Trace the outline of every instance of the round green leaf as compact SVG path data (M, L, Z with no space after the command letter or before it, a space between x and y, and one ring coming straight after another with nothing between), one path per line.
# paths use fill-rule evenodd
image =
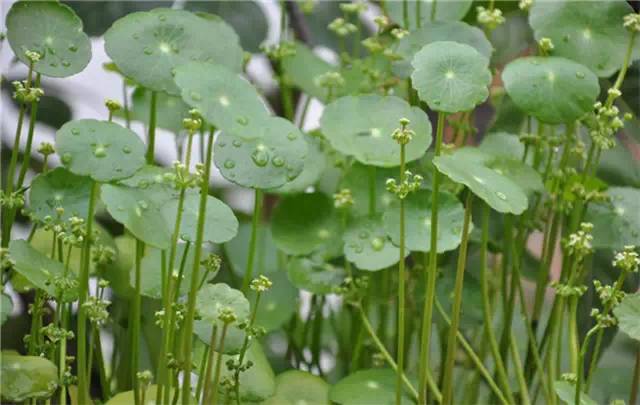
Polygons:
M619 249L624 246L629 245L640 246L640 190L635 188L627 187L610 187L607 192L610 198L610 203L590 204L585 220L593 224L593 246L597 248L602 248Z
M297 310L298 306L298 291L291 283L288 279L285 271L278 271L268 275L273 284L271 288L266 292L262 293L257 311L255 325L262 327L268 332L276 330L286 323ZM255 306L256 293L250 290L248 297L252 306Z
M1 395L3 400L14 402L21 402L30 398L37 399L45 399L51 397L57 388L58 384L58 370L55 364L45 358L37 356L23 356L3 351L0 358L0 366L2 378L0 379Z
M277 247L284 252L291 255L307 255L324 247L340 236L340 222L335 213L332 199L324 194L318 192L307 194L300 194L286 197L281 200L274 210L272 221L272 230L274 241Z
M253 272L254 276L261 274L269 275L279 269L277 249L273 241L271 230L267 225L259 224L257 231L257 242ZM224 244L225 253L229 260L234 274L238 277L243 277L246 271L248 254L248 248L251 235L251 223L247 222L240 224L237 236L230 241Z
M359 162L370 165L385 167L399 166L400 162L400 147L392 138L392 132L400 126L399 121L402 117L410 120L409 128L416 133L406 149L406 162L412 161L422 157L431 143L431 124L426 114L418 108L410 106L406 101L394 96L364 95L361 96L348 96L340 98L328 105L324 111L321 121L322 132L334 148L341 153L355 157Z
M344 241L344 252L347 260L354 263L360 270L375 271L384 269L395 264L399 261L399 248L392 244L386 233L380 216L375 218L360 218L351 223L346 230L343 237Z
M586 67L567 59L558 57L527 57L517 59L506 66L502 74L504 85L509 96L519 108L543 122L553 124L572 122L579 118L591 110L600 90L597 77Z
M274 396L266 400L262 405L325 405L329 404L329 385L323 379L308 372L297 370L288 370L276 376L276 391Z
M90 119L83 119L66 123L56 134L56 148L61 158L62 163L72 172L78 175L87 175L99 182L106 182L130 177L144 165L145 146L138 136L134 132L115 123Z
M375 178L375 199L377 211L382 212L386 210L395 198L395 196L387 191L386 186L386 180L397 175L397 170L385 168L376 168L371 166L367 167L359 163L354 163L348 170L340 182L340 188L347 188L351 190L354 203L351 209L351 213L355 216L364 216L369 214L369 179L372 170Z
M205 284L198 292L196 299L196 308L202 319L197 321L194 326L194 331L199 338L208 345L210 341L213 325L216 325L217 333L217 342L220 339L224 323L218 319L219 311L225 308L231 308L236 315L237 319L236 321L228 325L225 339L225 343L223 353L237 353L242 346L245 336L244 332L236 326L241 322L247 320L250 314L250 303L241 291L234 289L223 283L216 284Z
M435 21L455 21L463 19L470 9L472 4L472 0L439 0L434 4L434 0L421 0L421 17L422 26L431 22L431 11L433 6L436 6ZM391 18L400 25L403 26L403 1L391 1L385 4ZM409 22L409 29L416 29L416 0L408 0Z
M307 258L294 258L289 261L287 269L289 279L297 288L305 290L315 294L329 294L334 292L334 288L339 286L344 280L346 276L346 272L341 268L325 262L320 262Z
M307 144L298 128L288 121L278 117L271 117L263 121L258 132L253 133L251 138L240 137L223 132L217 137L214 149L214 158L215 164L226 179L241 186L255 188L266 189L278 187L296 178L302 171L305 157L307 153Z
M58 167L51 171L39 175L32 181L29 196L29 205L30 211L34 218L38 220L43 221L45 217L57 218L58 214L56 210L61 207L65 210L60 219L65 221L74 216L82 218L86 218L88 214L88 207L92 181L88 177L78 176L61 167Z
M486 135L479 146L480 150L493 156L508 157L512 159L520 159L524 156L525 146L519 139L518 135L504 132L493 132Z
M551 39L554 45L553 54L571 59L586 66L601 77L608 77L621 68L629 42L630 32L623 27L623 17L634 11L626 1L606 1L590 3L564 0L562 1L542 1L535 3L530 10L529 19L530 24L533 29L536 40L546 37ZM640 43L636 42L633 55L634 59L640 55Z
M9 252L11 259L15 261L15 271L21 275L32 285L43 290L52 297L60 297L61 292L63 302L71 302L77 299L78 293L77 288L70 288L60 292L52 282L56 278L62 278L66 272L66 277L72 279L76 278L75 272L69 271L65 271L64 265L60 262L51 259L31 246L26 240L12 240L9 245Z
M91 60L91 44L89 38L83 31L83 25L81 19L66 5L52 1L18 1L13 3L6 18L7 38L14 53L24 64L29 65L29 59L25 56L25 51L35 51L41 55L41 60L34 64L34 70L46 76L57 77L65 77L73 75L83 70Z
M181 97L168 94L164 92L156 92L156 123L157 127L166 129L176 134L180 133L183 129L183 120L188 114L190 107L183 101ZM150 116L151 91L142 87L137 87L132 94L132 102L129 113L132 120L140 121L148 125ZM118 111L119 115L124 117L124 112Z
M304 137L307 143L308 151L304 159L302 172L293 180L284 184L280 187L270 190L270 192L281 194L294 193L303 192L318 182L327 166L328 158L323 150L321 138L304 134Z
M164 215L166 209L166 205L175 199L175 191L166 186L158 184L151 184L144 188L105 184L102 188L102 200L111 216L117 221L122 224L136 237L145 243L161 249L166 249L170 246L174 223L169 224Z
M0 293L0 325L4 324L13 311L13 302L12 298L4 293Z
M388 369L368 369L357 371L349 375L330 388L329 395L331 401L341 405L387 405L395 403L396 381L397 377L395 371ZM403 392L403 402L411 403L411 399Z
M413 251L429 252L430 246L431 224L431 205L432 193L428 190L421 190L406 197L405 202L405 219L406 223L405 238L407 248ZM464 215L464 208L455 196L445 192L440 192L438 198L438 233L437 238L438 242L437 249L438 253L449 251L457 248L461 241ZM400 216L400 202L396 199L385 212L383 217L385 230L395 244L399 244L400 238L399 226Z
M417 91L420 98L427 103L432 110L451 113L472 110L476 105L485 101L489 94L488 87L492 78L488 68L489 60L470 45L447 41L437 41L424 46L413 58L412 65L415 69L411 76L413 86Z
M616 306L613 311L618 321L618 327L631 338L640 341L640 294L636 293L637 294L627 294L622 300L619 305Z
M207 196L203 241L214 243L223 243L229 241L237 234L238 228L238 221L231 208L221 201L212 196ZM180 228L180 238L186 241L196 242L197 227L198 219L200 215L200 194L197 192L188 192L185 196L183 204L182 220ZM178 199L173 199L162 208L168 225L174 226L178 208Z
M411 63L416 53L422 49L425 45L439 41L451 41L468 45L474 48L489 61L494 49L482 30L478 28L459 21L437 21L439 22L428 23L419 28L400 40L396 52L403 57L403 61L394 64L394 71L402 77L409 77L411 73Z
M486 202L490 207L499 212L519 215L526 209L528 204L527 197L523 189L499 171L487 167L482 163L466 157L467 153L463 149L452 154L435 157L433 162L437 169L455 182L463 184L469 188L474 194Z
M554 384L554 389L559 398L563 401L562 402L568 405L575 405L575 394L576 390L575 385L566 381L556 381ZM589 395L583 392L580 397L579 401L579 405L597 405L598 403L592 399Z
M248 138L254 137L256 132L260 132L260 127L265 119L269 119L270 113L265 103L256 89L245 79L236 73L222 66L200 63L189 63L176 68L175 81L185 102L193 107L198 109L207 121L224 132Z
M134 391L125 391L117 394L112 397L107 401L106 405L129 405L135 402L135 395ZM145 398L145 405L150 405L158 403L156 400L157 390L157 385L150 385L146 387ZM174 388L169 389L169 395L172 399L174 395ZM194 398L190 403L195 403L197 402Z
M105 34L105 50L123 73L145 87L155 91L164 91L170 94L179 94L179 90L173 80L174 69L189 62L196 61L222 65L234 71L241 71L243 52L239 45L239 40L233 29L218 17L212 15L200 16L187 11L173 9L159 8L146 12L138 12L129 14L115 22Z

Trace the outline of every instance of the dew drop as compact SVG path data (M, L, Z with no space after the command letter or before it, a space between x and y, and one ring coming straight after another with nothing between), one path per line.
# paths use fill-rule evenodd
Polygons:
M254 163L259 167L264 167L268 163L269 159L268 153L266 151L262 150L259 148L254 151L251 155L251 157Z
M143 210L145 210L149 208L149 207L148 203L144 200L139 200L137 204Z
M577 71L579 72L575 72L577 73L575 74L577 78L582 79L586 76L585 75L583 72Z
M78 48L76 45L72 44L70 46L69 44L68 50L71 52L77 52Z
M67 67L71 66L71 63L69 61L65 60L64 59L61 63L63 67Z
M200 101L202 98L200 93L193 91L190 93L191 97L194 101Z
M291 132L287 135L287 139L289 139L291 141L296 140L298 136L297 135L295 132Z
M497 197L502 200L506 200L506 198L507 198L505 194L499 191L497 191L496 194Z
M118 211L124 211L124 207L120 205L118 205L117 208Z
M54 68L58 66L58 63L56 62L50 62L49 65L50 67L54 67Z
M71 134L73 135L77 135L76 136L80 134L80 130L76 128L74 128L71 130Z
M159 20L164 22L165 20L166 22L166 16L162 14L160 14L158 18L159 18Z
M232 145L237 148L241 147L242 146L242 142L239 140L236 139L232 141Z
M122 152L126 154L132 153L131 152L131 148L129 146L125 146L122 148Z
M104 146L104 145L99 144L97 145L96 145L93 151L94 156L97 158L102 158L106 157L107 153L106 154L106 149Z
M243 116L236 118L236 121L239 125L246 126L249 122L248 118L244 116Z
M359 234L359 238L362 239L367 239L369 237L369 233L366 231L361 231Z
M139 34L135 33L132 35L132 37L134 40L138 40L139 38Z
M351 246L357 254L364 252L362 251L364 250L362 245L358 244L355 244Z
M217 143L218 147L223 148L226 146L226 143L222 141L221 141Z
M275 156L272 160L272 163L274 167L280 167L284 166L284 162L285 163L283 158L279 156Z
M434 99L434 104L436 105L440 105L441 103L441 101L437 99L435 101Z
M72 160L72 158L71 154L67 153L64 153L61 158L62 162L65 164L70 164Z
M143 53L147 55L152 55L153 53L152 49L148 47L146 47L143 49Z
M150 183L146 180L140 180L137 186L140 188L144 189L148 188L149 184Z
M384 247L385 243L383 239L379 237L376 237L372 239L370 243L371 246L374 251L381 251Z
M227 169L233 169L235 166L235 162L232 160L228 159L224 162L223 166Z

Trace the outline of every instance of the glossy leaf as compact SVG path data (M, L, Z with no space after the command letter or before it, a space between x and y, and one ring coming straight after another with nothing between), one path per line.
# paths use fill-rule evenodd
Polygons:
M405 202L405 219L406 223L405 236L406 245L409 250L416 251L428 252L430 248L431 222L431 207L432 193L428 190L421 190L406 197ZM438 198L438 253L454 250L459 246L461 240L464 215L464 208L457 198L447 192L441 192ZM400 211L398 199L393 201L389 209L385 211L383 216L385 231L395 244L399 244L400 236L399 227Z
M88 212L89 199L92 183L90 178L76 175L61 167L59 167L46 173L43 173L34 178L31 184L29 196L29 208L33 218L43 221L45 217L49 216L54 219L59 217L57 209L62 207L64 211L60 218L63 221L67 221L70 217L75 216L86 219Z
M156 123L157 127L169 130L173 133L177 134L183 131L182 121L188 114L190 107L183 101L181 97L161 92L157 92L156 107ZM131 97L132 103L130 110L130 119L140 121L148 125L150 116L151 91L142 87L137 87L134 91ZM124 113L119 114L124 118Z
M396 373L390 369L366 369L364 370L359 370L347 376L330 388L329 396L331 401L341 405L386 405L394 403L395 399L396 381ZM404 392L403 394L403 402L411 402Z
M279 270L278 261L277 249L274 243L271 231L268 225L259 224L257 232L257 240L256 257L253 271L253 275L265 274L270 276L269 274ZM237 236L233 239L223 245L227 256L234 274L238 277L242 277L245 273L247 264L248 253L248 249L251 233L251 224L247 222L243 222L239 227Z
M322 142L319 137L312 136L305 134L303 136L307 143L308 150L304 159L302 172L294 179L277 188L270 190L270 192L281 194L297 193L305 191L319 181L324 171L328 164L328 158L323 149Z
M517 59L506 66L503 72L502 77L507 93L519 108L543 122L553 124L573 122L592 110L600 90L597 77L586 67L567 59L558 57L527 57Z
M259 342L254 342L247 351L244 361L251 361L254 365L245 372L241 373L239 381L240 385L240 398L242 403L258 402L273 396L276 388L275 377L273 370ZM233 378L231 372L226 367L222 367L221 378ZM224 365L231 357L223 355L222 360ZM221 385L219 388L221 395L225 394Z
M468 45L447 41L437 41L424 46L413 58L412 65L415 70L411 76L413 86L417 91L420 98L427 103L432 110L451 113L470 110L487 99L489 92L487 88L491 81L491 74L488 68L489 60L475 49Z
M298 291L287 278L287 274L283 269L268 275L273 284L271 288L267 291L262 293L256 315L256 325L265 328L266 332L276 331L289 321L298 308ZM253 308L256 302L256 293L249 290L248 297Z
M418 108L410 106L406 101L394 96L363 95L342 97L328 105L324 111L321 121L322 133L328 140L333 148L346 155L352 156L361 163L375 166L386 167L398 166L400 162L400 148L392 138L392 132L400 126L399 121L402 117L410 120L409 128L415 132L413 139L406 150L406 162L413 161L423 156L431 142L431 124L426 114Z
M83 119L66 123L56 134L56 148L64 166L76 175L86 175L99 182L107 182L130 177L143 166L145 161L144 156L146 148L140 139L134 132L115 123L90 119Z
M308 291L314 294L329 294L334 292L335 287L339 287L346 277L346 272L341 268L328 263L319 262L309 258L295 258L290 260L287 266L287 270L289 279L297 288Z
M272 230L274 242L279 249L290 255L306 255L318 250L330 244L341 236L340 222L335 212L332 199L321 193L313 193L309 194L300 194L287 197L281 200L274 210L272 221Z
M574 385L568 382L564 381L556 381L554 385L554 389L559 398L566 404L571 405L575 405L575 392L576 390ZM582 392L580 398L580 405L597 405L597 402L590 398L588 394Z
M399 261L399 251L398 247L394 245L388 237L383 226L382 220L379 216L375 218L361 218L354 221L349 225L344 234L344 251L346 259L355 264L358 269L370 271L378 271L395 264Z
M66 277L70 279L76 279L75 273L65 270L62 263L54 260L36 250L26 240L12 240L9 245L9 252L11 257L15 262L15 271L21 275L32 285L43 290L52 297L62 297L64 302L71 302L77 299L78 293L77 288L67 288L60 292L53 282L57 278L63 277L66 272Z
M58 370L55 364L45 358L37 356L23 356L3 351L0 356L1 377L0 382L0 392L3 400L14 402L20 402L30 399L45 399L51 397L57 388L58 384Z
M110 398L106 403L106 405L129 405L135 402L135 395L134 391L125 391L117 394ZM145 404L151 405L157 403L156 399L157 391L157 385L149 385L146 389L144 396L145 400ZM169 391L170 396L172 399L174 394L174 390L172 387ZM196 402L193 398L191 402Z
M599 248L619 249L624 246L629 245L640 246L640 190L635 188L625 187L611 187L607 192L610 198L610 203L606 203L590 204L584 221L590 222L594 225L593 232L593 246Z
M618 321L618 327L631 338L640 341L640 294L636 293L637 294L627 294L622 300L619 305L616 306L613 311Z
M353 216L364 216L369 214L369 188L370 176L373 175L375 183L375 204L378 212L382 212L387 209L395 198L395 196L387 191L386 186L386 179L397 176L397 170L385 168L368 167L358 163L351 165L339 184L339 188L347 188L351 190L354 203L350 210Z
M307 150L307 144L299 130L290 122L278 117L273 117L262 122L259 132L253 133L251 138L244 138L223 132L217 137L214 149L214 161L216 166L227 180L245 187L265 189L278 187L296 178L302 171Z
M13 311L13 302L12 298L8 295L4 293L0 293L0 325L4 324L12 313Z
M275 382L276 386L275 395L262 403L265 405L299 405L303 404L312 405L325 405L329 404L329 390L330 386L321 378L308 372L297 370L288 370L276 376Z
M91 58L91 44L89 38L83 31L83 23L69 6L53 1L15 1L6 17L7 38L12 49L17 57L28 66L30 62L25 53L29 51L39 52L41 59L33 65L35 71L46 76L57 77L67 77L84 70Z
M630 33L623 26L623 17L633 11L630 5L623 1L606 1L594 3L585 1L575 1L563 0L550 2L544 1L535 3L530 10L529 22L534 31L536 40L546 37L551 39L554 45L553 54L571 59L588 67L600 77L608 77L621 68L628 45ZM634 52L634 58L640 56L640 44L636 41Z
M211 15L200 16L183 10L160 8L151 11L131 13L116 21L105 34L105 49L107 53L123 73L145 87L155 91L162 91L176 95L180 92L173 80L174 69L189 62L195 61L221 65L234 71L240 71L242 62L242 50L239 45L239 40L233 29L218 17Z

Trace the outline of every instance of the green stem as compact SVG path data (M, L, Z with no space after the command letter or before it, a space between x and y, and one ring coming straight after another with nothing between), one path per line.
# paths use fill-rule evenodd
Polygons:
M430 18L433 23L436 19L437 1L438 0L432 0Z
M391 368L395 371L403 383L410 392L414 399L418 399L418 393L406 376L399 368L388 351L387 350L376 334L361 305L356 305L362 321L362 323L382 355ZM436 399L439 403L441 399L441 395L435 383L429 374L429 384L435 393Z
M420 348L419 377L419 404L425 404L427 401L427 376L430 363L430 350L433 310L437 271L437 245L438 223L438 197L440 181L440 174L434 166L433 173L432 186L430 244L428 259L430 261L423 267L428 268L427 275L426 293L424 302ZM445 113L439 112L438 119L435 146L435 156L440 156L445 122Z
M263 197L262 190L255 188L254 209L252 219L252 225L246 271L244 275L242 287L242 291L246 294L253 276L254 265L256 252L258 231L260 219L262 214Z
M489 235L489 207L486 203L482 203L482 234L480 256L480 261L481 271L480 275L483 305L484 325L484 331L489 343L491 352L493 357L498 377L502 390L507 395L509 403L516 403L511 393L508 377L493 329L492 312L490 302L490 295L487 277L488 268L487 259L487 255Z
M184 348L183 353L185 378L183 383L182 400L184 405L188 405L191 397L191 383L190 379L192 364L193 323L195 316L195 304L198 284L200 279L199 275L202 250L209 184L213 151L214 129L211 128L207 145L207 151L204 172L200 182L200 190L199 215L197 225L191 284L187 302L186 315L184 320L183 337Z
M216 403L219 383L220 375L222 360L222 353L224 349L224 342L228 326L225 322L222 332L218 347L219 347L218 354L216 361L215 372L212 386L213 388L212 392L211 401L207 402L207 397L203 397L203 403L207 404L207 403L215 405ZM213 351L213 348L210 349Z
M66 356L67 344L66 337L64 334L60 341L60 353L58 367L59 376L59 380L62 381L66 370ZM61 312L61 326L65 329L67 322L67 315L66 306L61 300L57 303L62 307ZM59 405L66 405L67 400L66 389L66 385L61 384L59 394Z
M207 403L211 387L211 374L213 367L213 357L215 352L215 348L217 333L217 327L215 323L214 324L212 330L211 336L208 349L208 359L202 363L206 363L206 371L203 378L202 373L199 378L199 382L204 380L204 387L203 391L202 398L203 403ZM223 330L223 334L226 333L226 324ZM217 389L217 383L214 387Z
M239 388L240 383L239 379L240 375L240 367L242 366L246 352L248 348L250 340L250 336L248 332L253 328L257 314L259 306L261 296L261 292L259 289L256 293L256 298L249 321L246 331L244 339L243 344L239 353L238 363L234 373L234 384L236 395L236 403L240 405L240 393ZM224 335L224 329L223 331L223 337Z
M81 257L82 261L79 278L79 303L77 350L78 399L79 403L89 403L90 400L87 382L87 369L86 354L87 332L86 328L87 318L87 310L84 305L88 298L88 289L89 271L91 256L91 236L93 232L93 222L99 185L95 180L91 187L86 225L86 237L84 241Z
M530 405L531 401L529 396L528 389L521 360L520 358L519 351L513 331L511 331L510 336L510 347L514 365L517 380L520 391L521 401L522 405ZM511 396L510 390L506 390L507 394ZM515 403L515 400L512 402Z
M482 361L473 350L471 346L467 341L462 333L458 331L456 335L458 340L466 353L487 383L492 391L503 405L509 405L509 403L489 372L483 364ZM441 305L437 297L434 302L436 309L447 325L451 328L451 321Z
M122 84L123 100L123 109L125 120L125 124L127 129L130 129L131 125L131 121L129 103L127 88L127 79L123 78Z
M403 26L405 30L409 31L410 30L409 21L408 2L408 0L403 0L402 3L403 22Z
M368 209L369 217L373 218L376 214L376 190L377 186L376 177L376 166L368 166Z
M35 124L37 119L37 115L39 102L35 99L31 104L30 115L30 119L26 143L20 172L16 189L20 189L24 182L29 165L31 157L31 152L35 128ZM40 74L36 73L35 86L38 87L40 86L41 78Z
M400 206L400 218L399 222L400 232L399 255L398 276L398 313L397 336L397 364L398 368L396 386L396 404L401 404L402 392L402 379L404 372L404 356L405 334L405 247L405 204L404 197L401 197L399 202ZM400 184L404 184L405 178L405 153L406 145L401 143L400 158ZM404 0L404 7L407 8L406 0Z
M457 343L457 336L459 325L462 300L462 294L465 266L466 262L469 228L471 217L473 194L471 191L467 191L462 237L457 264L455 284L453 295L454 299L452 307L452 322L449 331L446 354L445 367L443 373L443 405L449 405L453 403L453 372Z
M637 346L636 351L635 363L633 377L631 383L631 388L629 404L636 404L637 402L640 383L640 348Z
M144 244L136 238L135 265L134 263L135 274L134 287L135 291L133 299L132 312L130 324L132 324L131 341L131 373L134 390L136 404L140 403L141 394L137 376L139 361L139 347L141 315L141 265L144 249Z
M148 142L147 151L145 156L147 164L151 165L154 163L155 151L156 126L157 104L157 91L151 91L150 104L149 122L148 135Z

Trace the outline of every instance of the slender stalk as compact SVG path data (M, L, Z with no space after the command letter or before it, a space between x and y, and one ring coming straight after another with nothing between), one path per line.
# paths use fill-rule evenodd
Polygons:
M637 402L640 383L640 348L636 348L636 353L634 370L633 377L631 383L631 390L630 395L629 404L636 404Z
M405 319L405 239L405 204L404 197L401 197L399 202L400 206L400 233L399 254L398 277L398 312L397 335L397 353L396 355L398 368L396 386L396 404L401 404L402 392L402 379L404 371ZM400 159L400 184L404 184L405 178L405 153L406 145L401 142ZM404 2L405 9L407 7L406 0Z
M459 325L462 300L462 292L467 252L467 247L469 235L469 227L471 216L473 193L468 189L466 199L462 238L458 257L456 275L455 285L453 294L454 298L452 309L452 319L448 337L445 365L443 373L443 404L448 405L453 403L453 369L455 361L455 355L457 344L457 336Z
M95 180L91 187L86 225L86 237L83 245L81 257L81 266L79 278L79 304L77 349L78 387L78 399L79 403L90 403L87 381L87 361L86 357L87 351L87 331L86 327L87 319L87 310L84 305L88 298L88 294L89 266L91 258L91 236L93 232L93 222L99 185Z
M484 365L482 361L473 350L471 346L467 341L462 333L458 331L456 335L458 340L465 351L492 391L503 405L508 405L509 403L489 372ZM439 302L439 301L436 297L434 304L438 312L448 326L451 327L451 321Z
M240 368L242 365L249 345L250 339L249 333L245 333L243 344L239 353L238 366L235 370L234 375L234 384L236 395L236 403L240 405L240 395L239 386ZM249 331L254 326L259 306L261 296L261 292L259 289L256 293L256 298L249 321L246 331ZM223 328L223 337L225 332Z
M66 369L66 357L67 344L66 337L67 336L63 335L60 341L60 353L58 367L59 378L62 382ZM68 311L65 310L65 305L61 300L57 303L62 307L61 312L61 324L63 328L66 328L67 322L67 317ZM67 400L66 389L66 385L61 384L59 394L59 405L66 405Z
M430 18L433 23L436 19L437 1L438 0L432 0L432 3L430 13Z
M437 270L437 244L438 222L438 197L440 182L440 174L434 167L432 184L430 248L428 257L430 261L423 267L428 268L427 275L426 293L424 302L420 348L419 377L419 404L423 404L427 402L427 370L430 364L430 350L433 310ZM439 112L438 118L435 147L435 156L440 156L445 122L445 113ZM435 7L435 1L432 7Z
M402 382L410 392L414 399L418 399L418 393L406 376L404 372L399 370L398 366L384 345L377 336L361 305L356 305L362 321L362 323L382 355L391 368L401 377ZM441 400L441 395L435 383L430 375L428 376L430 388L434 391L436 399L439 403Z
M123 109L125 121L126 129L130 129L131 125L131 121L129 104L129 100L127 88L127 79L123 78L122 84L123 102Z
M213 388L211 396L211 401L207 401L207 396L203 397L203 403L207 404L207 403L215 405L217 397L220 375L222 360L222 353L224 349L224 342L228 326L229 324L225 323L222 330L221 336L218 347L219 347L218 354L216 361L215 372L212 386Z
M254 207L250 240L247 262L247 267L243 279L242 290L245 294L248 291L249 285L252 279L253 275L254 266L256 251L258 229L261 216L263 201L263 195L261 190L256 188L255 190Z
M508 376L503 362L503 358L500 352L496 337L493 330L492 312L490 302L490 295L487 277L488 268L487 259L487 255L489 235L489 207L486 203L482 203L482 234L480 256L480 264L481 268L480 272L484 321L484 332L489 344L495 365L499 382L503 391L507 397L510 403L515 403L509 384Z
M409 21L408 0L402 0L402 5L403 21L403 25L404 29L408 31L410 29L409 22Z
M187 302L186 315L184 320L183 337L184 351L183 349L184 369L184 375L182 397L183 404L188 405L191 397L191 382L190 380L192 365L193 322L195 317L195 305L200 269L206 212L213 150L214 130L215 129L211 128L208 141L204 173L200 183L199 217L197 225L191 284Z
M23 184L28 170L31 157L31 152L37 116L39 101L35 100L31 103L30 114L30 118L29 125L26 142L25 149L16 189L20 189ZM41 75L37 72L35 82L35 86L39 88L41 80Z
M157 91L151 91L150 102L149 129L148 127L148 142L146 155L145 155L147 164L153 164L155 156L155 149L157 110Z
M517 344L513 331L510 331L510 347L514 365L517 380L520 392L521 401L522 405L530 405L531 401L529 396L527 384L526 382ZM510 389L506 392L510 395Z
M141 397L140 387L139 387L137 375L139 363L139 346L141 315L141 264L144 248L144 244L140 241L136 239L135 256L135 274L134 285L135 293L134 293L130 324L132 324L131 335L131 358L132 382L134 389L134 397L136 401L136 404L140 403Z
M368 166L368 199L369 197L368 204L368 213L371 218L375 217L377 209L376 206L376 187L377 189L376 180L376 166Z
M202 373L199 378L199 382L204 380L204 386L203 393L201 398L203 403L208 403L208 401L211 385L211 374L213 367L213 358L215 351L216 340L217 334L217 327L215 323L214 323L209 344L208 351L208 358L206 362L206 371L203 378ZM217 356L220 357L221 355Z

